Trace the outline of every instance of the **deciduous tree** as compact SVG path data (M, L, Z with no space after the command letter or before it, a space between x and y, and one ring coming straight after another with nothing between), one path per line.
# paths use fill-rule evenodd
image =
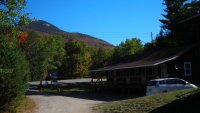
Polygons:
M27 44L24 49L28 58L31 70L31 79L34 80L43 80L47 75L49 70L53 70L58 68L60 66L63 59L65 53L64 48L64 42L61 38L54 36L48 36L48 37L40 35L38 32L32 31L33 32L29 32L29 36L27 42Z
M62 67L64 72L65 72L65 74L71 77L83 77L87 75L88 75L88 70L91 65L91 55L89 51L89 47L83 43L82 42L78 42L73 40L68 40L70 41L66 42L65 47L66 54L65 58L65 62L64 62Z
M29 75L29 67L26 59L25 56L20 47L18 38L20 33L16 28L18 25L22 25L25 24L30 21L28 18L28 14L22 13L23 8L26 4L25 0L0 0L0 112L4 111L8 107L12 106L16 107L24 95L27 87ZM9 109L14 111L8 111L11 112L15 112L14 109Z
M142 51L143 51L144 47L141 40L137 38L134 38L130 39L126 39L126 40L125 42L121 42L121 44L119 46L115 47L115 50L114 55L115 59L117 59L121 57L123 57L129 55L133 55L138 53Z
M92 68L97 68L102 67L108 65L112 62L112 57L114 52L114 48L107 48L99 47L101 48L96 48L93 52L92 54L91 52L92 56Z
M11 106L9 105L13 102L16 103L22 98L25 93L26 89L28 85L29 75L29 68L28 63L26 59L24 54L16 43L17 42L9 40L9 38L3 35L0 35L0 111L6 109L6 106Z
M0 31L1 33L5 33L5 34L9 33L14 30L15 30L16 25L17 26L26 24L30 22L30 19L28 17L28 13L23 13L23 9L26 4L26 0L0 0Z

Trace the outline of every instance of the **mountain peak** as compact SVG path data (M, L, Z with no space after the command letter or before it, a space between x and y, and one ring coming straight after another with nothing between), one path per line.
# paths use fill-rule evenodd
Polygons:
M50 34L56 34L54 33L64 32L57 27L45 21L41 20L36 20L38 21L34 21L30 23L30 24L25 27L29 27L27 28L31 29L42 32Z
M89 35L76 32L77 33L73 33L67 32L62 30L50 23L43 20L36 20L38 21L34 21L30 23L30 24L23 27L22 28L24 31L29 30L33 30L48 34L53 35L58 35L66 40L72 39L83 42L88 45L96 47L113 47L113 45L105 41Z

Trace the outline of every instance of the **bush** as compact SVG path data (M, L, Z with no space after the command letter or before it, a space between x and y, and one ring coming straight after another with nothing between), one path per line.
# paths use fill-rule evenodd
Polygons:
M19 47L16 40L13 40L12 38L1 35L0 36L0 110L6 109L6 107L10 106L11 103L15 103L15 104L20 101L20 100L24 95L26 90L29 77L29 67L26 59L24 54Z

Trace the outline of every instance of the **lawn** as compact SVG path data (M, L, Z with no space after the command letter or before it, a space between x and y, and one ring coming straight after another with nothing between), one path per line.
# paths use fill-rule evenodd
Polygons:
M182 90L171 92L160 94L148 96L141 97L133 99L125 100L111 103L107 103L99 105L94 107L94 110L101 113L186 113L195 112L200 113L199 105L200 97L200 89L192 89L187 90Z

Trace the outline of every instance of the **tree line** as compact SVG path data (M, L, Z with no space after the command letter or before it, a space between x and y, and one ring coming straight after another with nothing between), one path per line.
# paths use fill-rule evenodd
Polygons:
M101 68L102 67L115 63L116 61L117 60L127 55L132 55L138 53L142 51L144 47L140 39L136 38L131 38L133 39L128 39L124 42L123 42L119 45L115 47L108 48L98 47L94 47L86 45L85 43L76 41L71 39L66 41L65 42L65 48L64 46L65 51L65 55L64 55L62 63L56 71L58 72L58 76L61 78L79 78L88 77L89 73L88 71L91 69Z

